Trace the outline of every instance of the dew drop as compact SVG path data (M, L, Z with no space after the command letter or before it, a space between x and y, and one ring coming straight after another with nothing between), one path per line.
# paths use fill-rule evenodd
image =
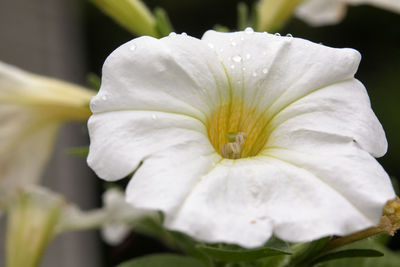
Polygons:
M214 45L212 43L208 43L208 47L212 49L214 49Z
M293 37L293 35L289 33L285 36L291 38Z
M244 41L244 37L241 37L240 40L243 41Z
M231 45L235 47L237 44L237 43L233 41L232 40Z
M152 118L153 120L157 120L157 115L156 114L152 114Z
M254 33L254 31L251 27L247 27L245 30L245 33L249 34Z
M171 34L170 32L168 36L173 37L177 35L175 32L171 32Z
M251 57L251 55L250 54L246 54L246 59L250 59Z
M269 71L267 70L269 69L265 68L261 71L265 74Z
M105 101L106 99L107 101L107 96L106 95L102 95L101 99Z
M136 50L136 45L134 44L132 44L129 49L132 51Z
M237 56L232 57L232 59L233 61L238 63L241 62L242 58L241 57L237 55Z
M276 33L273 35L277 36L281 36L281 34L280 33Z
M181 35L183 36L187 36L187 33L186 32L182 32Z

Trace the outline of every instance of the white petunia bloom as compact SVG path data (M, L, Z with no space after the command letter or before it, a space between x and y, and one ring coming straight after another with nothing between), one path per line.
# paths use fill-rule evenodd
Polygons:
M149 37L137 38L121 46L110 55L104 64L101 90L91 103L92 115L88 123L91 141L88 163L101 178L111 181L120 179L135 171L127 189L127 200L135 207L162 210L165 214L165 227L187 233L203 241L235 243L247 247L260 246L273 235L290 242L304 242L330 235L345 235L378 224L386 201L395 197L388 175L374 158L384 155L388 147L383 129L370 107L370 102L364 86L354 78L361 56L354 49L335 49L298 38L277 36L266 33L255 33L249 28L242 32L228 33L206 32L201 40L185 35L172 34L159 40Z
M0 62L0 209L10 199L17 189L26 185L37 183L39 179L45 164L49 158L57 131L62 122L70 120L86 120L91 113L87 105L94 93L80 86L54 79L29 73L10 65Z
M341 21L344 17L346 13L347 9L347 5L356 5L367 4L386 9L390 11L400 13L400 0L304 0L304 2L298 6L294 14L299 18L305 21L309 24L313 26L321 26L335 24Z

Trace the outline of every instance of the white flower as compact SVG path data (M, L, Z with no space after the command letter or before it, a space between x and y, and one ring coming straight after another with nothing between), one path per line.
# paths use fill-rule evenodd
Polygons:
M348 4L353 5L368 4L395 12L400 13L400 0L306 0L298 6L295 12L295 15L309 24L315 26L320 26L334 24L340 22L344 17L346 13Z
M94 93L79 86L57 80L28 73L10 65L0 62L0 208L15 193L16 189L29 184L33 184L38 181L43 168L49 157L52 149L57 130L62 122L69 120L86 120L91 113L87 105Z
M91 142L88 163L101 178L111 181L121 179L136 170L127 188L127 200L135 207L162 210L165 214L165 227L182 231L204 241L236 243L246 247L260 246L273 234L286 241L303 242L329 235L344 235L378 224L386 201L395 197L387 174L374 158L385 154L387 145L383 129L373 112L364 86L354 78L361 56L354 49L334 49L301 39L254 32L249 28L243 32L223 33L208 31L200 40L189 36L172 34L159 40L149 37L137 38L121 46L110 55L104 64L101 90L91 103L92 115L88 123ZM228 141L227 132L235 132L240 138L234 136Z

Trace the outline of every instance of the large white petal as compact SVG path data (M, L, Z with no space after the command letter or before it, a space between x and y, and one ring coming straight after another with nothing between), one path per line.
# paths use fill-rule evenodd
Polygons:
M286 241L299 242L307 241L329 235L343 235L375 225L380 214L376 211L382 209L384 197L376 198L372 196L373 201L368 199L365 186L354 187L353 179L344 172L335 171L335 175L344 175L337 179L349 181L343 187L335 188L306 169L277 158L268 156L236 161L225 160L205 176L201 180L176 213L167 215L167 227L186 232L204 241L236 243L246 247L254 247L262 245L273 233ZM372 219L363 213L374 210ZM343 167L348 171L354 166L354 162L349 162L350 167ZM366 171L368 178L372 178L373 174ZM374 177L378 184L381 177ZM365 172L358 174L356 178L361 177ZM356 169L350 174L356 174ZM367 203L358 203L365 200ZM357 194L363 195L361 199ZM363 162L356 166L367 163ZM356 207L353 202L357 203Z
M329 86L314 92L299 100L289 105L280 112L275 115L267 127L272 133L265 147L277 145L275 140L285 138L297 130L308 130L344 136L355 141L364 149L376 157L382 156L386 153L387 145L385 134L381 125L370 107L370 102L364 86L358 80L352 79Z
M222 242L239 244L245 247L253 247L262 245L272 234L273 228L270 216L266 217L263 208L270 198L274 198L275 194L268 179L261 179L269 176L273 181L278 181L277 171L274 166L263 164L262 169L256 161L246 159L235 161L224 159L201 178L182 204L180 208L166 216L166 226L171 229L182 231L192 235L201 240L208 242ZM274 183L279 187L281 183ZM267 172L272 175L267 176Z
M358 66L361 57L357 51L352 49L336 49L313 43L304 39L289 37L281 37L266 33L255 33L249 29L244 32L228 33L220 33L213 31L206 32L202 40L213 44L228 72L232 86L232 97L239 97L250 107L255 107L271 116L292 102L305 96L310 93L328 85L353 78Z
M174 213L185 201L201 180L203 176L210 172L221 159L214 149L206 139L191 141L180 144L154 154L148 159L144 161L143 165L137 170L130 182L127 189L127 200L136 207L161 210L168 214Z
M167 227L182 231L208 242L221 242L236 243L246 247L254 247L262 245L273 233L284 240L294 242L303 242L330 235L344 235L376 225L381 215L380 211L387 200L394 197L387 175L368 154L360 150L346 157L320 157L316 155L312 158L306 154L291 154L281 150L271 150L267 157L262 156L251 159L243 159L236 162L225 160L203 178L183 204L176 214L167 216ZM369 166L361 170L365 164Z
M192 37L176 34L159 40L151 37L143 37L135 39L123 45L114 51L107 59L103 68L102 86L98 95L92 100L91 108L94 113L117 110L146 110L185 114L205 121L207 115L221 99L229 95L225 73L212 50L206 43Z
M113 111L102 113L92 115L88 122L91 144L88 159L89 166L96 172L98 176L107 180L116 180L124 177L136 169L140 162L155 153L168 149L177 144L184 144L190 141L197 141L208 140L205 125L200 121L191 117L172 113L144 111L136 111L129 110L125 111Z
M346 201L354 207L363 215L366 220L352 220L351 214L347 214L341 218L341 225L349 224L348 229L344 228L342 232L336 233L342 235L357 230L371 226L377 225L382 214L382 208L388 200L393 199L395 195L389 178L387 174L374 158L368 153L360 148L358 144L353 141L353 139L331 134L305 130L298 130L286 134L280 138L276 138L275 143L276 147L272 147L265 150L262 155L275 159L281 162L289 168L291 167L307 174L316 181L320 181L333 190ZM290 234L285 235L285 230L282 228L279 235L284 238L288 238ZM342 209L332 209L332 212L340 214L345 211ZM350 232L351 224L355 227ZM353 210L353 215L357 212ZM301 231L301 228L296 229Z

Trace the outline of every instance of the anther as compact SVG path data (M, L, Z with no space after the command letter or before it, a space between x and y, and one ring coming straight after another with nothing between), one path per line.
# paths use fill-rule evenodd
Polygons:
M243 132L227 132L227 137L230 142L221 146L221 154L224 158L233 159L237 159L241 158L242 147L244 143L247 136L247 134Z

